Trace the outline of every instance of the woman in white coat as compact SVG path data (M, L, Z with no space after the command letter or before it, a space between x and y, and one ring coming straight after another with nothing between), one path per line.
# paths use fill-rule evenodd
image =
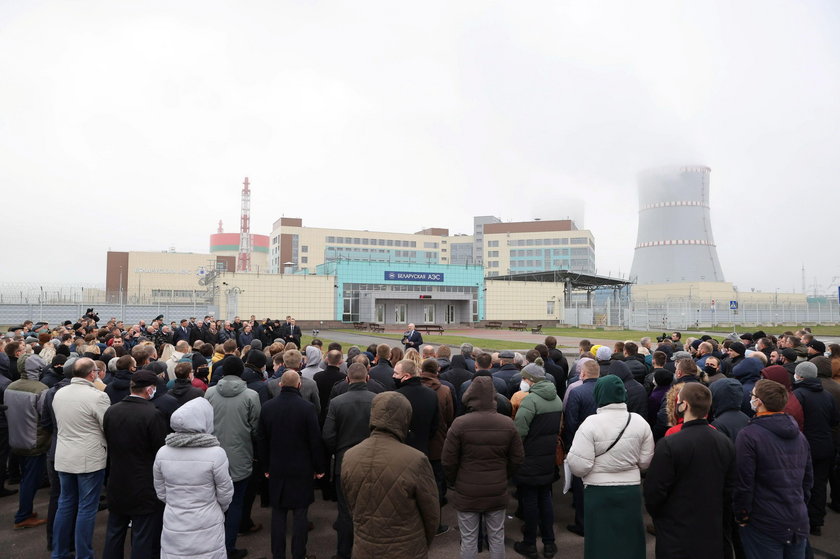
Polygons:
M642 559L646 557L644 528L642 519L641 472L648 468L655 448L649 423L638 414L628 412L626 404L626 390L621 379L612 374L599 378L594 389L594 396L598 406L597 413L586 418L577 431L567 457L571 472L582 479L584 484L584 526L585 530L584 559Z
M197 558L204 559L227 559L224 537L224 514L233 498L233 485L228 470L229 466L227 456L212 433L214 424L213 408L205 398L195 398L182 406L171 415L170 425L175 432L167 436L165 445L158 451L154 465L154 483L158 498L165 503L161 541L161 559Z

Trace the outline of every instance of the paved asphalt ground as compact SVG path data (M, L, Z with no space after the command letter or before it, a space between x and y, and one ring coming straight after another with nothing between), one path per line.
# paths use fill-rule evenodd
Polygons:
M16 531L12 529L14 514L17 508L17 495L0 499L0 559L32 559L49 557L46 548L46 533L43 527ZM309 536L308 553L320 559L328 559L335 554L335 533L332 527L335 516L335 504L321 500L321 494L316 493L316 502L310 507L309 518L316 526ZM555 535L559 550L557 557L562 559L583 557L583 539L565 530L565 526L573 521L571 495L562 495L562 482L557 482L554 487L555 521ZM238 546L249 550L248 558L270 557L270 510L260 508L258 499L252 514L254 521L263 525L263 531L239 538ZM840 515L828 510L822 537L813 538L815 556L819 558L840 559ZM451 526L450 531L436 538L430 552L431 559L444 559L457 558L459 553L459 538L454 511L450 505L443 508L443 522ZM357 344L363 347L374 341L396 345L400 342L364 334L355 334L323 330L321 336L349 345ZM510 514L506 522L506 539L507 557L520 557L513 549L513 542L521 538L521 521L511 516L517 505L512 496L507 509ZM463 335L493 338L540 343L544 337L528 333L496 332L483 329L479 331L464 331ZM108 511L98 513L95 534L95 550L100 558L103 545ZM36 496L35 511L42 517L46 518L48 493L46 489L41 489ZM647 557L654 558L655 537L647 534ZM557 340L563 345L576 346L578 341L570 338ZM434 343L434 335L425 337L429 343ZM488 557L486 550L478 557ZM383 526L383 532L387 534L387 526Z
M28 559L45 558L49 556L46 550L46 533L43 527L21 530L12 530L13 517L17 507L17 496L12 496L0 499L0 559ZM323 501L318 491L315 503L310 507L309 518L316 526L309 536L308 552L320 559L328 559L335 554L335 533L331 526L335 518L335 503ZM558 481L555 485L555 537L559 548L558 559L583 558L583 539L565 530L565 526L573 521L570 495L562 495L562 484ZM238 538L238 546L249 550L248 558L270 558L270 511L259 507L258 499L251 514L254 521L263 525L261 532ZM450 531L435 538L429 557L435 559L457 558L459 553L459 538L455 513L450 504L443 508L443 521L451 526ZM817 558L840 559L840 514L829 511L823 531L824 535L813 539ZM505 526L507 557L520 557L513 549L513 542L521 538L521 521L510 516L516 508L516 502L512 497L507 508L509 515ZM103 548L107 516L107 511L101 511L97 517L94 548L99 558ZM46 518L48 493L45 488L37 493L35 510L40 516ZM654 558L655 538L647 533L647 557ZM489 557L486 551L478 557ZM387 533L387 526L383 526L383 533ZM127 546L126 557L130 557Z

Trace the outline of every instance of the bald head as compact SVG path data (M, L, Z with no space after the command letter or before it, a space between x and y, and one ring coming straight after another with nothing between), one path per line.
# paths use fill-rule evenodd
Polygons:
M298 372L293 370L288 370L281 376L280 383L280 387L286 387L299 388L301 384L301 378Z

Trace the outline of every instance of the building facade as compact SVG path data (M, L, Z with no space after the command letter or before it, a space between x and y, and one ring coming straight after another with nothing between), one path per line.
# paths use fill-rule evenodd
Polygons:
M474 218L474 235L450 235L448 229L440 228L425 229L416 233L373 232L369 231L304 227L301 218L282 218L275 222L270 239L269 273L311 273L327 262L349 261L376 262L395 264L450 265L482 266L487 277L527 272L546 271L556 269L591 274L595 272L595 243L591 231L579 230L572 220L505 222L494 216L479 216Z

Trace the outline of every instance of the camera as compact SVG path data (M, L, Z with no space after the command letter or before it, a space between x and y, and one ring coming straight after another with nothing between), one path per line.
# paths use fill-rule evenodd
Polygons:
M668 338L668 336L667 334L663 332L661 336L657 336L656 339L656 340L658 343L662 343L664 340Z
M100 319L97 313L95 313L93 308L88 308L82 318L86 318L91 319L96 323L98 323Z

